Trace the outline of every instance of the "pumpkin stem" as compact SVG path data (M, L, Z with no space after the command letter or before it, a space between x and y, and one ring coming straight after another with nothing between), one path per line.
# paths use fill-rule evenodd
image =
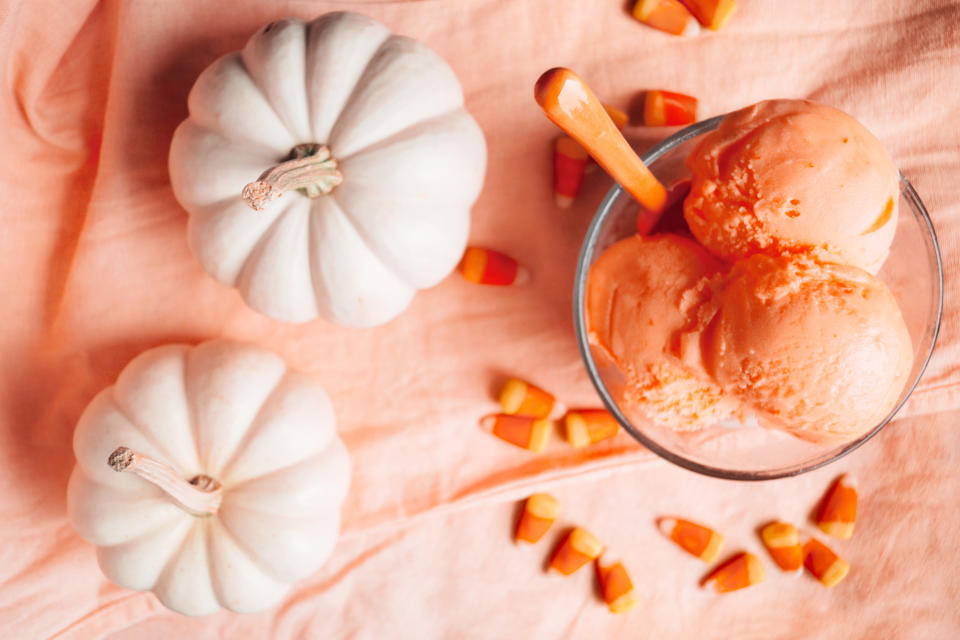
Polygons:
M179 476L170 466L122 446L111 452L107 462L114 471L121 472L129 471L152 483L164 491L183 509L195 516L207 516L216 514L222 500L222 486L214 479L201 474L189 481Z
M242 190L242 198L250 207L257 211L263 210L266 203L271 197L279 197L286 191L296 189L308 197L315 198L328 194L344 180L338 168L338 162L331 154L327 146L314 143L304 143L293 148L287 160L266 171L254 182L247 184Z

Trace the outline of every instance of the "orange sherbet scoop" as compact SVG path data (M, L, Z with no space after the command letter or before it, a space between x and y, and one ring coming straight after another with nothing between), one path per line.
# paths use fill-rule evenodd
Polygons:
M849 264L876 274L886 259L897 228L899 193L899 173L881 141L851 116L835 108L805 100L767 100L726 115L716 130L704 135L686 161L692 175L691 191L685 202L685 217L694 236L716 256L729 262L759 253L771 255L812 251L826 261Z
M785 430L809 441L826 443L852 440L872 430L897 404L912 369L913 351L910 335L895 297L883 282L862 269L838 264L821 263L803 256L771 257L757 254L735 264L716 299L718 311L692 345L701 349L706 370L721 387L753 408L761 425Z
M630 411L637 411L655 422L681 430L697 429L735 413L739 403L711 379L698 361L682 359L680 349L684 330L697 323L700 308L708 305L712 295L709 283L721 277L724 266L693 240L672 234L658 234L650 237L635 235L609 246L590 268L586 301L590 343L613 361L624 374L626 383L623 406Z
M537 81L534 91L535 99L549 118L588 151L593 158L629 193L646 208L655 211L661 211L666 201L667 193L665 188L650 171L626 141L601 103L582 79L569 69L557 67L546 71Z

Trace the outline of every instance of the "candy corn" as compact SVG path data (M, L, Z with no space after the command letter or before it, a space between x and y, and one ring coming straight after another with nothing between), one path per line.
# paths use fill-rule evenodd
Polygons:
M733 13L736 7L736 0L680 0L700 23L702 25L712 30L720 30L727 22Z
M614 106L604 103L603 107L614 123L618 130L622 131L628 122L629 118L626 112Z
M633 9L633 16L639 21L659 30L675 35L691 35L699 31L699 24L684 5L678 0L638 0Z
M523 267L519 266L516 260L504 254L492 250L475 247L469 247L465 252L460 265L461 274L467 281L480 284L495 285L506 285L521 284L529 280L529 274Z
M613 437L618 433L619 426L615 418L607 411L603 409L582 409L569 411L564 418L566 440L575 448L580 448Z
M514 378L507 381L500 392L499 401L505 414L529 416L540 418L549 417L555 406L555 397L548 392L534 385L519 379Z
M684 201L690 190L691 182L688 178L673 182L669 187L667 203L663 211L658 214L642 209L637 214L637 232L641 235L648 235L656 228L656 233L688 233L688 227L684 217L683 208Z
M640 209L637 218L637 227L639 235L648 235L650 232L657 224L663 216L661 212L652 212L646 209Z
M707 563L713 562L719 554L722 548L724 540L723 536L709 528L686 520L671 518L661 518L658 522L661 532L672 540L683 549Z
M578 143L568 136L559 136L555 142L554 159L554 192L557 205L563 208L569 207L579 192L586 169L589 155Z
M819 528L827 534L835 538L848 539L853 535L856 517L858 496L854 479L848 474L844 474L836 480L821 502L816 520Z
M803 546L804 564L808 571L826 587L831 587L845 578L849 571L849 564L839 557L829 548L812 536Z
M514 540L535 543L541 539L553 524L560 511L559 502L551 495L544 493L539 493L529 496L525 501L523 510L517 524Z
M637 607L639 599L628 574L622 562L608 563L602 557L597 559L596 567L603 598L609 609L613 613L622 613Z
M501 414L490 416L481 419L481 426L489 430L496 436L505 441L530 451L539 452L544 449L549 433L549 420L536 418L528 416L516 416Z
M782 570L790 572L798 571L803 565L803 550L800 544L797 530L792 524L781 522L772 522L761 529L761 538L765 546L776 563Z
M720 565L701 581L701 587L707 587L711 582L715 593L724 593L741 589L763 582L765 578L765 569L760 560L754 555L748 552L742 552Z
M697 112L698 100L694 97L678 93L655 89L646 91L644 102L644 125L649 126L677 126L691 124L697 121Z
M570 575L581 567L595 559L602 553L604 546L597 538L584 529L578 527L571 530L556 548L550 562L551 568L565 575Z

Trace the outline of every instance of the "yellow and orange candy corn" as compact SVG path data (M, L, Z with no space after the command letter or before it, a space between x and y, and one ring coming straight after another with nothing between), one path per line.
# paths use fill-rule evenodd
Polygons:
M661 518L658 522L661 532L690 554L695 556L707 563L713 562L719 554L723 546L724 538L721 534L707 527L683 519L667 518Z
M639 603L639 599L628 573L620 560L612 563L605 561L604 557L599 557L596 562L597 572L603 598L609 609L613 613L623 613L636 607Z
M799 571L803 565L803 549L799 542L798 530L792 524L781 522L773 522L763 527L761 531L761 540L776 563L783 571L794 572Z
M556 548L550 562L549 567L565 575L570 575L586 564L596 559L604 551L604 545L592 534L584 529L578 527L571 530Z
M560 508L559 502L551 495L544 493L538 493L530 496L526 499L523 510L517 524L514 540L535 543L543 537L553 524L559 514Z
M741 589L763 582L765 578L765 570L761 561L754 555L748 552L743 552L736 555L722 564L705 577L701 582L701 588L711 585L716 593L724 593Z
M611 105L604 103L602 106L610 117L618 131L622 131L630 119L628 115L625 111Z
M857 511L858 496L854 479L848 474L844 474L837 479L822 500L816 519L818 527L825 533L835 538L848 539L853 535Z
M525 283L529 278L529 274L516 260L502 253L493 250L476 247L469 247L465 252L460 264L460 271L465 280L479 284L504 286Z
M829 547L812 537L803 544L804 565L810 573L826 587L831 587L843 580L849 572L850 567L848 563L838 556Z
M699 22L702 25L714 31L720 30L728 22L736 7L736 0L680 0Z
M568 208L579 193L586 170L589 158L587 151L573 139L564 135L556 139L554 151L554 194L557 205L562 208Z
M641 235L648 235L655 227L658 233L677 233L682 234L688 232L688 227L684 217L683 208L684 200L690 191L691 179L685 178L674 181L669 187L667 203L662 213L658 215L651 215L648 211L640 209L637 216L637 232Z
M564 418L565 435L568 442L575 448L581 448L614 436L618 433L619 426L615 418L607 411L603 409L581 409L568 411Z
M686 7L678 0L638 0L634 6L632 13L635 18L653 28L675 35L693 35L699 31L699 24Z
M544 418L550 415L556 404L555 397L548 392L532 384L516 378L512 378L505 383L500 393L499 400L503 413L510 415L532 416L539 418Z
M545 447L549 433L550 420L528 416L520 416L501 414L491 415L481 419L481 427L489 430L492 434L505 441L525 449L535 452L541 452Z
M697 119L698 100L694 97L679 93L653 89L646 92L644 100L644 125L649 126L679 126L693 124Z

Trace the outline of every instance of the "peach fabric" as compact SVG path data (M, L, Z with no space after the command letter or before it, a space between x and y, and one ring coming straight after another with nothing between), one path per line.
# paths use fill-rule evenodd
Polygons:
M768 2L745 0L724 32L677 40L631 20L624 2L461 0L330 2L240 0L200 2L0 0L0 297L0 461L0 629L10 638L505 638L528 637L946 638L960 636L960 562L956 547L960 485L960 341L957 298L948 295L939 351L905 415L864 448L834 466L799 478L760 484L737 484L704 478L657 461L624 437L578 452L556 440L541 457L511 448L476 429L476 418L494 408L491 390L506 373L527 376L571 404L596 404L573 341L570 306L575 257L589 218L610 181L595 173L574 208L558 212L551 196L550 141L556 132L534 105L531 88L540 71L557 64L574 66L604 99L625 107L642 87L661 87L699 96L704 117L770 97L808 97L855 113L886 145L932 211L944 248L948 289L960 270L960 92L960 7L954 1ZM409 312L382 328L349 331L318 322L290 327L259 316L202 271L185 246L185 214L172 199L165 158L173 129L186 115L186 95L197 74L220 54L237 49L260 24L288 15L307 17L345 7L362 11L438 49L462 78L468 106L487 134L491 158L485 189L476 207L471 239L520 257L535 275L527 288L479 288L455 276L417 297ZM356 468L340 542L330 563L275 608L249 617L225 613L194 620L165 611L151 595L128 592L108 583L97 569L94 550L75 535L64 513L73 427L85 404L141 350L170 341L193 342L216 336L255 340L323 379L334 401ZM748 548L768 561L753 528L775 517L806 524L807 511L836 474L846 469L859 476L862 500L856 536L833 546L854 566L849 578L829 592L806 577L788 579L770 566L766 584L717 598L695 588L706 567L664 542L653 526L654 516L679 513L725 532L730 552ZM536 489L553 491L563 504L562 525L582 524L619 551L641 596L639 609L613 617L598 599L590 570L565 579L541 573L553 536L534 547L516 547L509 542L519 499ZM631 127L628 134L642 147L664 133Z

